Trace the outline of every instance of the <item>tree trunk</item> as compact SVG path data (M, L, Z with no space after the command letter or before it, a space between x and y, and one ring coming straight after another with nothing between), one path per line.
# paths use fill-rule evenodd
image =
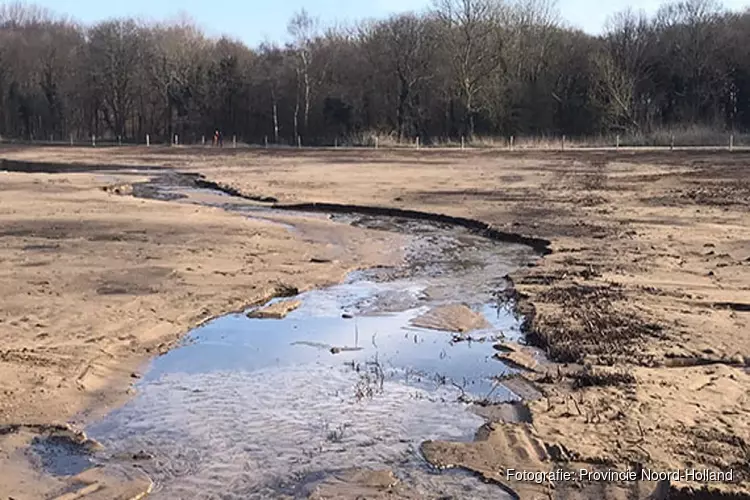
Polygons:
M309 70L307 60L305 60L304 71L305 100L304 107L304 133L307 134L308 132L309 117L310 105L310 95L311 91L310 87Z
M293 119L293 126L294 132L293 143L297 141L297 137L299 136L299 122L300 100L300 94L299 90L300 76L298 67L296 71L297 77L297 88L295 94L295 107Z
M276 94L272 88L272 112L273 120L274 140L277 145L279 141L279 130L278 111L278 107L277 103Z

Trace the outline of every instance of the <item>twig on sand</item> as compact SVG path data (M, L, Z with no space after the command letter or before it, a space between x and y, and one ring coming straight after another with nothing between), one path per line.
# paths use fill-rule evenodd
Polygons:
M570 399L573 401L573 402L579 415L580 416L584 415L583 414L577 402L573 396L572 395Z

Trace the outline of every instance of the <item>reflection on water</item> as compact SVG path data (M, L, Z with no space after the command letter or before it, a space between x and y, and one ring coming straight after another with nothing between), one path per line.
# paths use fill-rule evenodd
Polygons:
M241 370L248 371L314 364L323 364L342 367L348 364L355 367L377 359L387 378L427 384L431 390L438 385L458 385L468 392L482 398L494 389L493 377L504 372L505 367L493 358L492 340L518 330L517 320L507 314L498 315L489 305L484 309L494 328L472 333L472 338L485 338L484 342L468 341L456 342L450 333L411 327L409 321L429 309L427 304L417 308L423 288L404 282L386 283L354 282L300 295L303 305L282 320L251 319L242 314L231 315L217 319L192 332L185 345L159 358L145 377L146 382L159 379L163 374L179 372L190 374L204 373L220 370ZM398 304L409 309L389 313L373 312L373 304ZM495 388L494 395L506 399L511 396L501 388ZM331 349L341 352L332 354Z
M428 234L416 238L406 267L353 274L345 284L299 295L302 305L282 320L250 319L240 313L219 318L189 333L184 345L155 360L138 387L139 394L133 401L87 429L90 435L107 446L106 461L144 451L155 458L140 464L156 482L156 498L305 498L316 481L351 467L389 468L427 499L453 495L457 498L503 498L501 490L467 475L429 471L418 452L419 446L426 439L471 440L484 421L458 400L461 395L502 400L517 398L492 378L509 370L493 357L495 338L518 338L519 322L508 310L488 304L502 277L529 254L521 248L469 240L467 235ZM437 305L463 301L486 316L492 327L471 333L472 341L457 341L453 334L411 327L410 320Z

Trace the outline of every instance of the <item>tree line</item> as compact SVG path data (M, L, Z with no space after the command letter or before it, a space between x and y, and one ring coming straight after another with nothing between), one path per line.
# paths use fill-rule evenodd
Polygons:
M150 24L131 19L111 19L88 27L34 5L17 3L0 5L0 136L30 140L63 140L93 136L141 142L147 133L155 141L169 141L176 134L190 143L212 135L215 129L246 142L325 144L373 133L401 140L433 141L484 136L584 136L618 133L647 133L671 126L700 125L721 131L750 129L750 11L732 13L713 0L688 0L664 4L654 16L628 10L612 16L601 36L592 36L566 25L551 0L435 0L430 9L345 26L325 27L303 9L288 22L289 44L264 43L253 49L234 39L207 37L190 19Z

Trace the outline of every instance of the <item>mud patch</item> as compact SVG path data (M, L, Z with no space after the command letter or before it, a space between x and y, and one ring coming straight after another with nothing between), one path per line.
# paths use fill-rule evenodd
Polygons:
M12 425L0 426L0 436L9 434L24 433L29 433L33 435L30 445L26 452L30 460L47 473L57 476L73 476L91 468L95 465L93 458L95 453L101 451L102 447L100 443L88 437L84 432L67 425Z
M94 464L92 460L92 451L67 437L53 435L44 437L37 437L32 440L30 447L30 451L39 461L42 468L48 473L57 476L73 476L91 468Z

